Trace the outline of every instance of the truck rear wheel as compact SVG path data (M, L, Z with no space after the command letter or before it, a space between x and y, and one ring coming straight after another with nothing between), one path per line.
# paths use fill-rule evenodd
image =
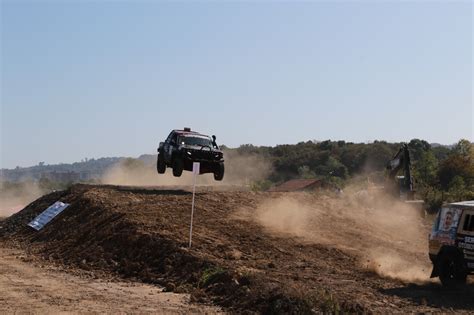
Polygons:
M464 264L463 257L460 255L453 255L445 254L440 260L440 273L439 277L441 282L444 287L450 288L454 288L462 286L466 284L467 276L467 271Z
M218 181L221 181L223 179L224 175L224 163L220 162L216 168L216 170L214 172L214 179Z
M173 176L178 177L180 177L182 174L184 166L182 159L178 158L175 158L173 161Z
M166 164L163 158L160 158L161 154L158 154L157 163L157 171L160 175L161 174L165 173L166 169Z

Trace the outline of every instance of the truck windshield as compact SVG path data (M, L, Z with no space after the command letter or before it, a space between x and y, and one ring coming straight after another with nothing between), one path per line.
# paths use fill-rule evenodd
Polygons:
M193 136L180 136L179 139L179 143L182 144L188 145L203 146L207 146L212 147L212 141L210 138Z

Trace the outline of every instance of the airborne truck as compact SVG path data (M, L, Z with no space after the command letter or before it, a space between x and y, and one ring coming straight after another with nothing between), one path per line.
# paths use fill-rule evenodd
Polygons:
M474 200L448 204L442 207L439 211L433 225L432 231L429 237L429 257L433 264L433 269L431 277L439 277L443 285L447 287L454 287L465 284L468 274L474 274Z
M160 142L158 149L157 166L157 172L161 174L165 173L167 167L171 167L174 177L181 177L183 170L193 171L193 162L200 162L200 174L209 173L213 173L215 180L221 181L224 176L224 163L223 154L216 142L216 138L213 134L212 138L206 135L195 132L188 128L181 130L172 130L164 142Z

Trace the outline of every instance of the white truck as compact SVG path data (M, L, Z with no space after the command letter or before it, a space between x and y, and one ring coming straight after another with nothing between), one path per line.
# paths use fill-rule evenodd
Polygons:
M443 285L447 287L454 287L466 284L467 276L474 274L474 200L447 204L440 209L434 222L432 230L429 237L429 257L433 264L433 269L431 277L439 277Z

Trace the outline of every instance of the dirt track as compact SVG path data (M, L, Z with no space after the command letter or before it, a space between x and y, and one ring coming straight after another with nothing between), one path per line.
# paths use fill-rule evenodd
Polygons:
M45 196L0 224L0 235L9 246L17 246L72 270L85 270L98 277L120 276L135 281L160 284L176 292L190 292L194 301L212 302L230 310L266 312L310 312L314 310L333 311L340 309L349 311L391 313L450 311L470 313L474 310L474 286L471 282L464 291L446 292L438 284L424 280L429 273L425 247L427 228L420 222L411 227L403 220L396 222L401 212L393 216L370 207L359 207L346 200L337 200L301 193L199 192L196 198L196 215L192 250L187 249L191 194L182 190L166 190L104 186L87 186L77 185L70 190ZM70 207L38 234L24 225L41 211L57 200L71 203ZM391 255L383 258L409 263L418 267L413 281L406 280L414 273L404 273L404 264L386 269L383 261L371 255L381 250ZM376 218L370 222L359 220L363 213L368 218ZM419 239L416 244L408 244Z
M73 313L117 313L126 312L181 314L196 313L214 314L220 312L218 308L194 304L189 304L189 295L164 292L158 287L134 282L115 281L96 279L64 272L55 267L42 263L38 264L21 251L4 248L0 248L0 313L58 313L62 312Z

